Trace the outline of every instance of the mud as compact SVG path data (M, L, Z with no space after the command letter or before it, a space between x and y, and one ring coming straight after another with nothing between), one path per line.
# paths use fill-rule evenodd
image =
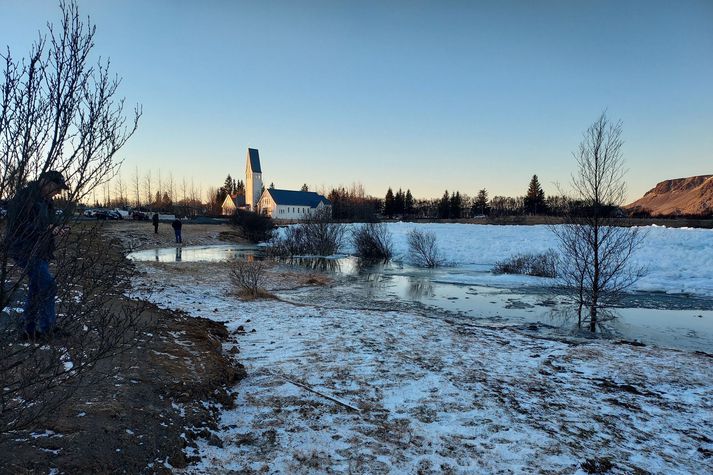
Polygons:
M47 473L54 469L59 473L165 473L188 464L184 449L195 444L194 440L199 437L218 442L212 434L217 428L218 408L233 406L233 388L245 374L244 369L234 361L233 354L240 350L233 344L226 344L229 336L223 323L188 316L148 305L142 316L142 329L135 344L123 354L104 361L93 370L95 376L103 376L98 383L82 387L52 415L26 430L13 432L0 439L0 473ZM165 239L170 226L161 226L158 237L145 238L146 231L132 223L105 226L108 237L124 236L123 242L145 242L147 246L154 246L153 239ZM190 239L212 241L217 240L225 229L216 230L217 226L204 226ZM133 301L124 298L113 305L138 305Z

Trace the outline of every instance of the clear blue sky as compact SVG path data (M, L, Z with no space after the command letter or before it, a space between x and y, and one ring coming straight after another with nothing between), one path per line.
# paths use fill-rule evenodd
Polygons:
M532 174L538 174L547 194L554 192L553 182L567 182L575 164L571 156L587 126L606 108L611 118L623 120L630 199L634 199L663 179L713 173L713 0L653 1L385 1L264 2L157 0L79 1L80 8L97 26L96 52L111 58L114 71L123 77L122 93L130 103L140 102L145 110L140 129L120 155L126 159L125 177L136 167L191 178L204 186L219 185L227 173L243 178L246 147L259 148L266 183L274 182L278 188L363 183L369 193L382 196L388 186L410 188L416 197L440 196L445 188L474 195L483 187L492 195L523 195ZM46 21L59 18L55 1L1 0L0 43L9 45L16 56L24 52Z

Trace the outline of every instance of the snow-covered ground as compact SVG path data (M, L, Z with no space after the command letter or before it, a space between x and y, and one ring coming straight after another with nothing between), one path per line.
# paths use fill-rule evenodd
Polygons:
M652 226L644 228L646 234L642 246L633 257L632 264L646 267L646 274L632 289L642 291L656 291L672 293L688 293L713 297L713 230L705 229L673 228ZM392 234L397 258L409 262L407 234L411 229L432 232L437 236L439 246L447 260L454 266L478 266L488 270L498 261L520 253L539 253L559 247L554 236L547 226L511 226L460 224L438 224L388 223L387 227ZM493 283L512 281L506 276L491 276ZM464 283L485 284L482 277L476 281L470 280ZM517 283L527 283L528 279L519 279Z
M582 473L587 464L612 464L613 473L713 473L713 360L707 355L646 347L633 347L605 341L557 341L524 335L512 329L479 327L468 320L414 311L359 310L329 305L295 305L278 301L241 302L231 295L224 275L211 264L194 265L178 273L168 264L136 263L143 274L134 281L134 296L148 298L163 307L183 310L189 314L226 321L241 351L236 356L246 367L249 376L237 386L237 405L222 414L221 448L201 441L198 452L203 460L187 470L191 473L257 472L280 473ZM523 248L510 247L476 227L452 228L447 245L455 251L491 239L488 253L505 256ZM410 225L392 225L398 246ZM467 251L454 256L465 261L480 253ZM504 227L496 233L513 232L516 237L522 230ZM531 238L547 230L532 230Z

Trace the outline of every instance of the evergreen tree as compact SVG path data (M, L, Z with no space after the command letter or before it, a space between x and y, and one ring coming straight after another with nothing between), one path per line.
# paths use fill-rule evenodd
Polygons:
M384 202L384 215L389 217L393 217L394 213L394 205L395 200L393 192L391 188L389 188L386 194Z
M399 215L403 215L405 208L405 195L403 191L399 189L394 198L394 214Z
M458 219L461 217L462 199L458 191L451 196L450 203L450 210L449 214L451 219Z
M271 189L275 189L275 186L273 182L271 182L269 188Z
M450 216L450 199L448 191L446 190L438 205L438 218L443 219L448 219Z
M233 193L233 180L230 174L228 174L222 187L222 188L227 196Z
M302 185L301 190L303 192L308 192L309 190L309 188L307 184L306 183Z
M478 194L473 204L472 211L472 215L489 215L489 207L488 194L486 189L481 189Z
M235 193L240 194L245 194L245 185L243 181L242 180L238 180L237 185L237 189L236 187Z
M237 193L237 183L235 179L233 179L232 182L231 191L231 195Z
M164 192L162 198L162 204L163 208L167 209L171 207L172 205L172 201L170 197L167 192Z
M532 179L531 179L527 193L524 200L525 211L530 214L538 214L545 211L545 195L540 185L537 175L533 175Z
M404 201L404 213L408 215L409 215L413 214L414 208L414 200L412 195L410 191L410 189L408 189L405 196Z

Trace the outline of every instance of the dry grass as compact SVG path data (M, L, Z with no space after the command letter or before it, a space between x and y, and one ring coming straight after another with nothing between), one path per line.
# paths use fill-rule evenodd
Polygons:
M280 300L277 296L270 292L262 288L259 288L254 291L252 290L240 289L234 292L234 295L244 301L251 301L256 300L267 299Z

